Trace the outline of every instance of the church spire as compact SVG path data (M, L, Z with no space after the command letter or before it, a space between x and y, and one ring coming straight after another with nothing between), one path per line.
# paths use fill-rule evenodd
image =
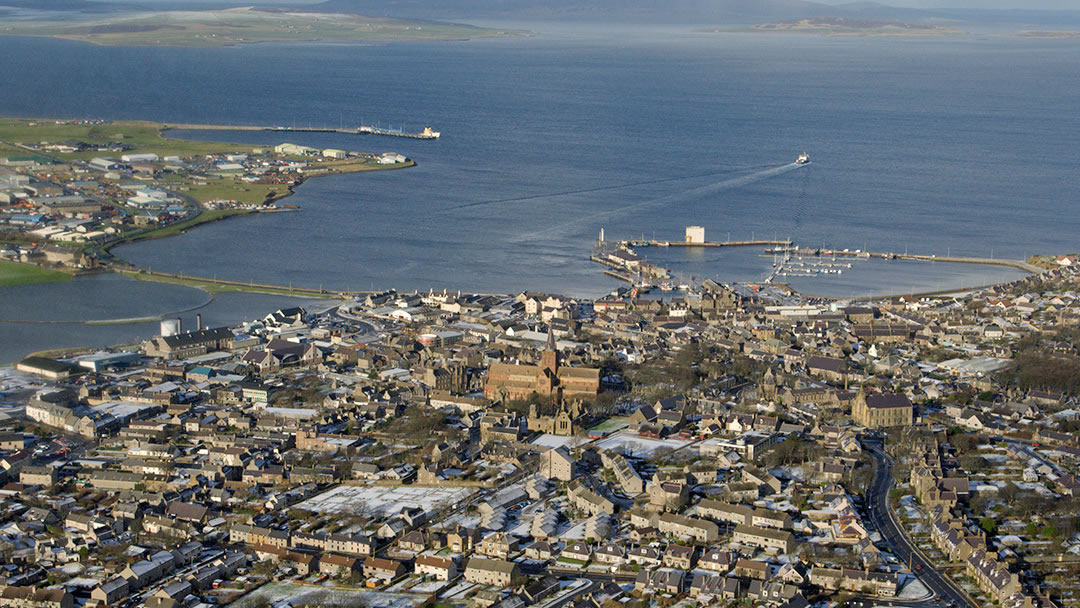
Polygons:
M552 327L549 323L546 350L553 352L557 350L555 340L553 333Z

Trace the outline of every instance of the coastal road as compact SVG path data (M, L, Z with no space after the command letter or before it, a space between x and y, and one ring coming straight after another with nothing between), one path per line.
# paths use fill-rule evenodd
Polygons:
M335 316L353 323L359 326L362 331L363 337L358 339L357 341L364 344L379 340L381 336L380 332L381 328L376 326L371 319L348 313L341 310L342 306L338 305L331 308L325 312L331 316Z
M893 459L881 449L880 443L864 441L862 445L873 459L874 477L865 499L871 525L880 533L885 544L904 564L910 564L914 574L934 595L942 598L941 602L955 602L956 606L964 608L976 608L950 578L935 569L934 565L915 545L895 516L889 504L889 493L894 481L892 475Z

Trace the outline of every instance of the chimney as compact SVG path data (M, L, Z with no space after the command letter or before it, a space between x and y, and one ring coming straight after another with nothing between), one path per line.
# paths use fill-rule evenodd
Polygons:
M196 330L199 331L203 329L202 324L201 313L197 313L196 318Z
M176 320L177 322L177 332L178 334L183 332L182 325L182 319L178 316Z

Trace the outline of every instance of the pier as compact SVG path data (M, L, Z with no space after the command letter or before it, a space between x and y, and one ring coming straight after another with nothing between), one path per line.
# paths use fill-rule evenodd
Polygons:
M776 251L776 253L787 253L793 256L801 256L842 257L867 259L871 258L891 260L905 260L975 264L994 265L1010 267L1032 273L1039 273L1044 270L1021 261L1007 259L954 256L941 256L926 254L917 254L886 252L876 252L822 249L796 248L783 251Z
M757 246L774 246L789 247L793 246L793 242L789 240L739 240L716 242L669 241L649 240L641 241L624 241L623 243L630 246L639 247L685 247L692 248L696 247L711 248Z
M426 140L438 140L441 134L427 127L422 131L416 133L404 132L403 130L387 129L365 125L356 128L306 127L231 125L182 124L166 124L164 129L228 131L265 131L291 133L334 133L354 135L376 135Z

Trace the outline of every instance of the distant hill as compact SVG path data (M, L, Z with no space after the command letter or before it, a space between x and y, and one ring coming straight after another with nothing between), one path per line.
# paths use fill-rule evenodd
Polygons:
M530 20L582 19L619 22L639 22L696 23L705 20L721 23L747 23L760 20L789 19L822 16L863 16L859 9L831 6L806 0L674 0L662 2L655 0L547 0L543 2L532 0L447 0L435 3L428 0L326 0L307 9L327 12L341 12L401 17L442 19L507 18Z
M94 10L103 8L103 4L84 0L0 0L0 8L5 8L34 9L46 11L65 11Z
M481 19L540 20L571 20L618 23L652 23L712 25L743 24L826 17L915 22L929 20L1046 24L1080 24L1080 11L1043 10L943 9L918 9L897 7L870 0L860 0L838 5L805 0L546 0L539 2L535 0L326 0L322 3L305 5L307 10L421 19L458 20Z

